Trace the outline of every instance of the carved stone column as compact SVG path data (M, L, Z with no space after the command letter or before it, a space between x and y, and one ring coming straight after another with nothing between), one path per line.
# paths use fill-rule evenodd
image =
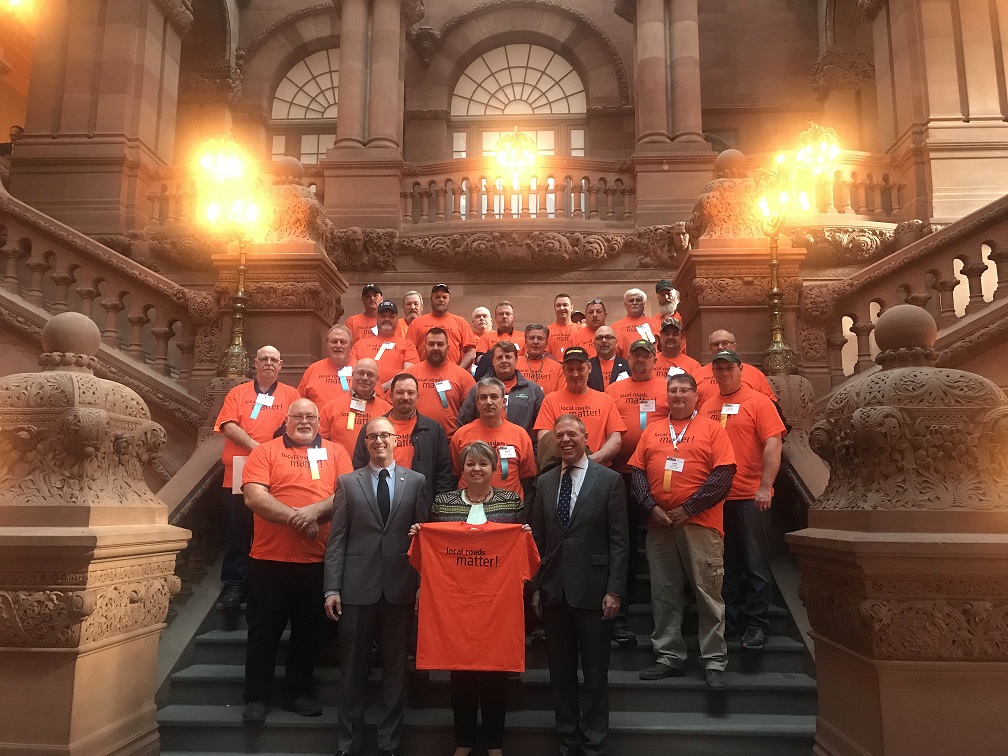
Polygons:
M340 100L336 139L336 146L363 146L365 142L366 92L367 69L368 5L367 0L341 0L340 54L339 59L340 70L339 91Z
M167 524L167 509L144 483L144 469L165 443L165 430L152 421L143 400L128 387L92 375L101 336L92 320L76 312L55 315L42 331L41 373L8 375L0 381L0 730L4 752L44 754L157 754L159 745L153 697L158 644L171 595L180 589L174 573L175 555L186 545L190 532Z
M367 143L369 147L388 147L398 150L400 146L399 121L403 110L398 95L400 84L400 39L403 35L401 21L401 0L374 0L373 7L372 34L373 47L368 104L368 138ZM377 40L387 40L387 44L376 45ZM396 54L389 54L394 49Z
M695 0L670 0L670 63L669 72L673 96L671 118L671 134L677 147L682 148L687 143L698 143L707 153L711 149L704 141L701 112L701 91L698 4Z
M669 64L666 37L666 0L637 0L634 24L635 40L635 81L637 89L637 143L667 144L672 141L669 122L668 70Z
M808 528L787 536L801 569L801 595L807 607L814 640L819 701L815 753L830 756L881 754L892 756L1003 753L1008 745L1008 713L1003 694L1008 688L1008 462L1008 398L992 381L960 370L934 368L936 323L927 310L909 304L886 309L876 322L879 372L853 379L834 395L809 437L812 449L832 466L828 486L808 512Z

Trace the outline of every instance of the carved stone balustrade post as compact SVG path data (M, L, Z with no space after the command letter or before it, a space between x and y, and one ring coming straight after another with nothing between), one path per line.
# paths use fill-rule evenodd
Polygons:
M1008 717L1003 695L1008 688L1008 457L1008 398L991 380L964 371L934 368L937 327L930 313L913 305L897 305L881 313L875 329L880 371L852 379L833 396L810 435L810 447L831 465L829 483L808 512L808 527L787 537L801 569L801 596L807 608L814 642L819 701L815 753L827 756L937 756L1004 752Z
M997 276L997 284L993 295L994 301L1008 296L1008 249L1001 249L995 248L989 254L989 259L996 264Z
M41 373L14 374L0 379L0 730L4 752L43 754L155 754L160 751L153 697L158 644L170 597L180 589L174 570L176 554L186 546L190 532L167 524L167 509L144 482L144 469L165 443L165 429L152 421L144 401L130 389L92 374L101 340L97 326L84 315L68 312L54 316L42 331Z

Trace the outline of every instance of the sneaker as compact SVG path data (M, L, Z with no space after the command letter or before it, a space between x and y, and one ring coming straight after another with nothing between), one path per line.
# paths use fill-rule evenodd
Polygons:
M716 669L708 669L705 673L705 680L707 687L713 690L723 690L727 688L727 679L724 671Z
M312 699L305 696L303 696L286 703L284 707L287 710L304 717L317 717L322 715L323 711L322 706Z
M753 627L748 627L741 640L741 648L749 650L762 650L767 640L767 635L765 631L759 628Z
M267 710L266 704L262 702L250 702L245 705L242 718L244 723L249 724L261 724L265 722Z
M673 667L669 665L660 663L655 664L643 670L639 674L639 679L644 680L659 680L668 677L681 677L684 673L684 669Z
M621 647L637 647L637 636L626 624L622 624L615 627L613 633L613 640Z

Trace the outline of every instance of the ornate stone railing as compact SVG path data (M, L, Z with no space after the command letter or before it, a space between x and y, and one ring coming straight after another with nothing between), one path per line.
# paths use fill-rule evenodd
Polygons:
M516 184L504 170L482 158L458 159L429 164L406 166L401 182L402 222L404 230L416 225L511 220L545 221L549 219L584 220L611 223L633 223L635 191L632 172L628 165L585 158L543 157L534 169L535 175Z
M799 311L798 338L804 372L821 396L850 376L844 368L843 353L849 331L856 337L857 359L852 371L858 373L873 366L872 320L892 305L906 303L921 306L932 315L939 328L945 328L990 306L985 296L983 279L992 262L996 268L996 281L989 281L994 301L1008 296L1008 196L932 233L844 279L824 284L806 285L802 292ZM960 297L955 294L964 277L968 291ZM845 318L849 318L850 326L845 328Z
M75 310L98 323L103 344L137 363L175 381L184 389L190 389L195 365L215 365L220 343L218 309L213 294L196 292L179 285L41 213L0 189L0 252L4 263L2 289L51 314Z

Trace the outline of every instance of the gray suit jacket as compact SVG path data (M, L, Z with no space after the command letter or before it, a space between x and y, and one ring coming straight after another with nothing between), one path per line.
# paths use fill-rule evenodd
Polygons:
M413 523L427 521L432 499L425 475L397 465L395 469L395 486L388 522L383 526L374 491L371 472L367 466L338 477L334 498L332 519L325 557L324 588L326 592L338 591L343 604L366 605L377 603L382 596L391 604L414 603L418 584L417 574L408 561L407 552L411 543L408 532Z
M556 507L560 480L560 465L538 477L536 496L532 511L532 532L543 562L532 585L541 592L543 606L557 606L565 599L572 608L600 610L605 593L620 595L625 591L629 557L629 536L625 486L621 474L589 460L589 464L566 530L562 527Z

